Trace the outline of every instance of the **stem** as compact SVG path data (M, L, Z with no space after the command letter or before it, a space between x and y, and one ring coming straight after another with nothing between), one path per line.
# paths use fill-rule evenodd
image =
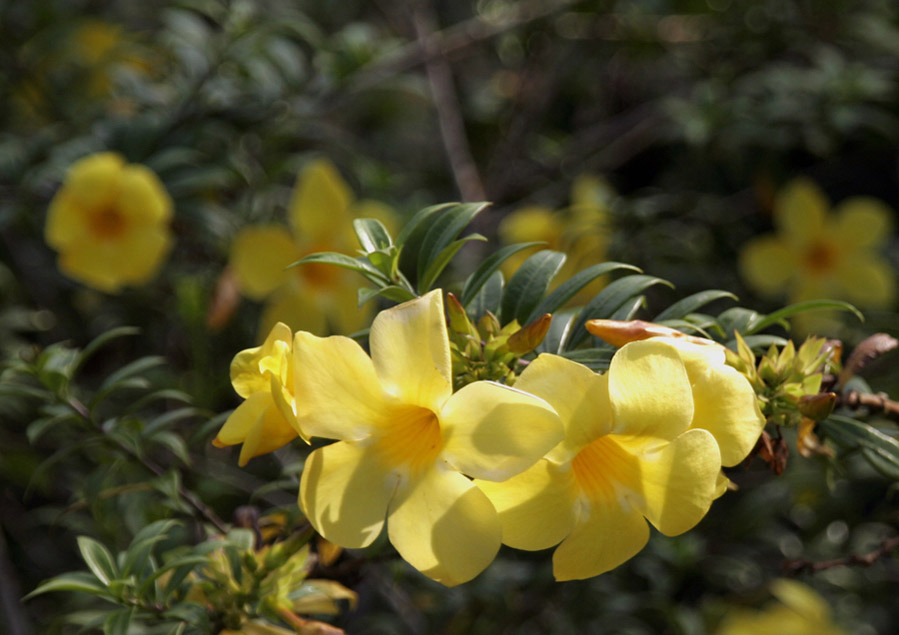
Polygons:
M864 566L869 566L899 547L899 536L884 539L878 548L868 553L860 555L855 554L832 560L815 562L807 560L789 560L784 563L785 572L792 575L796 575L804 571L815 572L841 566L857 565Z

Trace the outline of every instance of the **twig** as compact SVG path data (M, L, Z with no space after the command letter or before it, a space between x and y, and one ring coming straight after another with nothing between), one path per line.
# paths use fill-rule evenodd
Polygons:
M457 186L464 201L481 201L486 200L485 190L471 153L466 133L464 121L459 109L458 97L453 82L451 69L445 58L435 47L429 35L436 30L432 10L426 0L422 0L413 14L413 22L417 39L425 54L425 67L439 123L443 143Z
M857 565L864 566L869 566L899 547L899 535L883 540L878 548L868 553L860 555L854 554L838 559L817 562L799 559L789 560L784 563L785 572L792 575L796 575L805 571L815 572L841 566Z
M881 411L882 414L892 419L899 420L899 402L890 399L886 393L862 393L855 390L851 390L844 394L838 396L837 406L860 407L865 407Z

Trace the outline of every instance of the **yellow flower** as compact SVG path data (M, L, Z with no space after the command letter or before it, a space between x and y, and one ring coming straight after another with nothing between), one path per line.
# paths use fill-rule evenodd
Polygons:
M155 275L171 247L172 239L169 227L172 214L172 202L157 176L145 166L125 163L122 157L113 153L98 153L79 160L70 167L63 184L50 203L45 230L46 242L59 253L58 263L62 273L87 285L106 292L117 292L123 285L140 285Z
M610 238L608 231L609 219L608 208L609 186L597 178L583 174L573 182L571 190L571 207L558 212L544 206L529 206L513 212L504 218L498 229L502 241L507 244L539 241L546 242L545 248L564 252L569 256L553 283L557 285L585 268L606 261ZM503 271L507 279L512 275L530 254L526 252L521 252L509 258L503 265ZM575 301L587 301L605 285L604 279L600 278L591 283L575 296Z
M585 326L591 333L616 346L624 346L627 342L647 339L668 344L676 350L684 363L691 388L694 406L694 416L690 427L708 430L714 437L719 446L722 465L729 467L736 465L744 459L754 447L764 428L765 420L759 407L755 392L747 378L725 363L726 356L724 346L710 340L684 334L664 326L640 321L589 320Z
M236 392L245 400L228 418L213 442L218 448L243 443L238 464L243 467L251 458L274 451L290 442L299 435L300 430L296 422L296 403L292 393L292 332L284 323L277 323L261 346L242 351L237 354L231 364L231 381Z
M625 562L641 550L650 536L646 519L666 535L677 535L693 527L704 516L717 492L717 479L721 464L717 443L706 429L690 429L695 414L687 372L676 350L663 342L647 341L627 344L614 355L608 372L601 376L581 365L558 356L543 354L528 366L516 382L517 388L544 398L558 411L565 427L565 439L543 459L523 473L501 483L475 481L499 511L505 545L527 550L545 549L558 544L552 559L556 580L582 579L601 574Z
M844 635L846 631L834 624L829 607L824 599L807 586L792 580L780 579L774 581L771 586L772 593L780 602L772 603L758 611L735 609L729 613L717 631L717 635L757 635L761 633L783 633L791 635Z
M874 308L886 308L893 303L896 293L896 276L889 264L878 252L892 232L891 210L878 200L865 197L853 197L842 202L832 215L828 213L828 203L817 186L807 179L795 179L777 196L774 209L775 234L758 237L748 242L740 255L740 270L748 285L763 295L776 296L785 292L792 303L821 298L844 299L859 305Z
M315 451L307 458L301 480L299 503L310 522L325 539L347 548L362 548L372 543L387 523L388 538L403 558L422 573L448 586L465 582L481 572L493 559L501 543L501 526L493 505L466 475L500 481L529 468L562 438L558 415L541 399L504 385L483 381L472 383L453 394L449 345L442 294L438 290L378 314L370 331L371 359L354 340L340 336L321 338L305 332L297 333L294 343L294 392L302 425L309 435L340 440Z
M307 264L286 270L288 265L313 252L328 251L351 253L358 247L352 225L352 219L363 216L374 217L388 224L393 213L384 205L368 201L353 204L351 192L333 165L324 159L314 161L301 172L288 208L290 230L280 225L252 226L240 230L231 245L230 262L241 292L250 299L267 301L260 329L265 334L275 322L282 321L295 330L303 330L321 334L329 330L346 333L354 332L366 326L371 316L369 307L359 308L357 300L358 276L352 272L324 264Z

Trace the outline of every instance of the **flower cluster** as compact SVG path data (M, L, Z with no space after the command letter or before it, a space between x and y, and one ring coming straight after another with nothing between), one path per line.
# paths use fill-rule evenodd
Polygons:
M722 491L721 465L735 465L750 452L764 425L749 381L725 363L723 346L670 337L657 337L623 344L604 375L557 355L543 354L531 361L512 386L479 379L453 390L454 374L442 292L437 290L377 314L370 330L370 356L352 339L341 336L322 337L300 330L290 341L288 327L278 324L263 346L239 353L231 370L236 390L247 400L231 415L217 438L218 444L244 443L240 461L279 447L296 436L335 440L308 455L300 482L299 503L312 526L326 539L346 548L366 548L386 529L391 543L402 557L425 575L448 586L465 582L487 568L502 544L531 551L557 546L553 558L555 578L562 580L590 577L612 569L636 554L649 538L648 522L669 536L685 532L699 522Z

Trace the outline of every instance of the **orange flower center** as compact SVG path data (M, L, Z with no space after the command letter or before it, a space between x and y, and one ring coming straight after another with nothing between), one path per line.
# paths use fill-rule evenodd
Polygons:
M814 242L804 255L803 260L806 267L812 272L817 274L821 274L829 272L835 268L837 257L836 251L832 245L822 242Z
M382 460L384 464L392 468L407 465L414 470L426 467L435 461L442 447L442 440L439 423L436 415L430 409L407 405L398 407L376 443L375 450Z
M613 476L615 465L621 461L621 449L611 437L606 436L597 439L582 449L573 459L572 466L575 481L583 494L591 501L612 499L614 495Z
M108 206L100 209L92 213L89 220L91 231L98 237L102 239L110 240L118 238L124 234L127 224L125 219L118 209L113 206Z
M308 263L294 268L295 272L304 283L315 289L324 290L332 289L339 285L339 280L343 272L340 268L333 265L326 264ZM301 258L313 253L320 252L335 251L332 245L313 245L305 249Z

